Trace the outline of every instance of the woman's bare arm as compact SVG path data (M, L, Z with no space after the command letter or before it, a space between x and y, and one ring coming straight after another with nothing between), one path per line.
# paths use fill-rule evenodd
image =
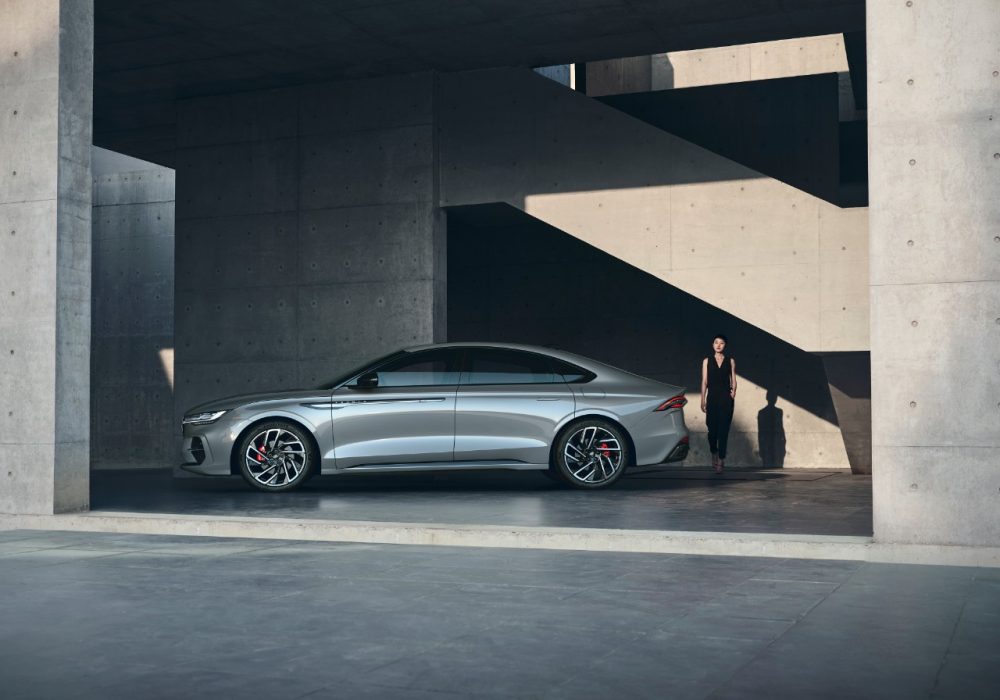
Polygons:
M701 409L703 413L707 411L706 399L707 389L707 366L708 360L707 358L703 360L702 367L701 396Z
M731 369L731 396L734 400L736 394L737 384L737 379L735 365L735 360L730 357Z

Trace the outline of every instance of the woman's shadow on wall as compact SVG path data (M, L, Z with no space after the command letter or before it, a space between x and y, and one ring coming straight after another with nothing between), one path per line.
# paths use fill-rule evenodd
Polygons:
M766 395L767 405L758 412L757 419L759 450L762 466L766 468L783 468L786 452L786 440L783 422L783 411L775 405L779 395L773 390L768 390Z

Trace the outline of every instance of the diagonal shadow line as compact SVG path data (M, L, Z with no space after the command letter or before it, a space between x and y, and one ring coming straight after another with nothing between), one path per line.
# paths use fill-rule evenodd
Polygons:
M839 425L822 359L544 222L506 203L448 207L449 340L493 340L548 345L574 351L649 377L699 391L701 359L708 354L713 334L723 332L729 336L740 375L834 425Z

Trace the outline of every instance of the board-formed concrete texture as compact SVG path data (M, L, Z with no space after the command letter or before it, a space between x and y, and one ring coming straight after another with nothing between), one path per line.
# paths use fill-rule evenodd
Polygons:
M1000 540L1000 246L1000 6L993 0L923 0L905 3L868 3L868 72L870 135L873 473L875 536L883 541L994 545Z
M89 494L90 223L91 211L90 173L93 49L93 14L91 1L63 2L56 0L10 0L3 4L0 25L0 250L0 394L4 398L0 418L0 513L49 513L87 508Z
M238 393L316 385L358 364L396 348L442 340L445 332L443 223L436 209L436 142L433 130L434 76L423 74L195 99L180 102L177 161L175 430L184 411L205 400Z
M91 464L94 469L172 466L176 461L173 412L174 281L174 173L169 169L146 163L144 169L99 173L95 163L93 188L93 243L91 369ZM131 162L126 167L143 166L141 162Z

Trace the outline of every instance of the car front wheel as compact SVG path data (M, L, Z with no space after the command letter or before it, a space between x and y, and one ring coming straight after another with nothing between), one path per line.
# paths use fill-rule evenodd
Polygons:
M300 427L285 421L274 421L257 426L247 433L237 447L241 474L250 485L263 491L272 492L286 491L296 488L309 478L314 469L316 460L308 437Z

